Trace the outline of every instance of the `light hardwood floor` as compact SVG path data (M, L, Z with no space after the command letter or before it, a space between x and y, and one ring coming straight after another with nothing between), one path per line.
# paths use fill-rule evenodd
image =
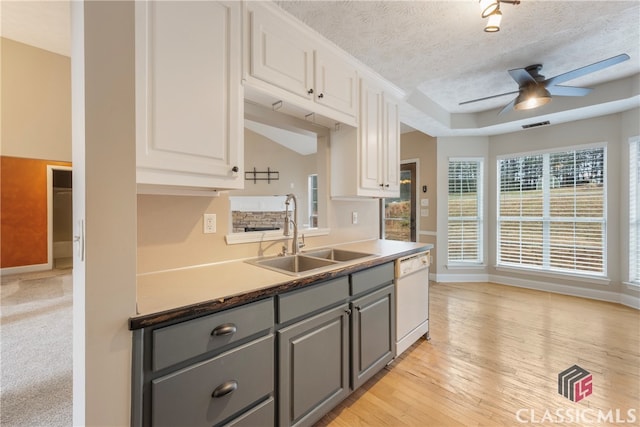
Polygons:
M430 296L430 341L420 340L395 361L318 422L316 426L348 427L361 426L487 426L540 425L615 425L615 421L625 421L624 425L640 425L640 312L622 305L486 283L432 284ZM558 373L576 364L592 374L593 393L579 402L573 402L558 393L557 385Z

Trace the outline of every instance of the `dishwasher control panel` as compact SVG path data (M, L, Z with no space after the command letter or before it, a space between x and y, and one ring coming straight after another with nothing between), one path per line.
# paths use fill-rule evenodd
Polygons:
M430 267L429 266L429 251L420 253L404 257L397 260L396 267L396 277L401 277L410 274L415 271Z

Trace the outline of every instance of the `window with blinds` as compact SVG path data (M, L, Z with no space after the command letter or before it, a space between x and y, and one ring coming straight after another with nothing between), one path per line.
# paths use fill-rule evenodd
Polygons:
M498 160L498 230L497 234L498 250L498 265L557 271L605 275L606 210L605 183L605 147L594 147L576 150L509 157Z
M482 244L482 199L482 164L482 159L450 159L448 167L448 262L452 264L483 263Z
M640 285L640 196L639 192L640 184L640 138L630 142L630 155L629 174L630 178L629 187L629 277L629 282Z

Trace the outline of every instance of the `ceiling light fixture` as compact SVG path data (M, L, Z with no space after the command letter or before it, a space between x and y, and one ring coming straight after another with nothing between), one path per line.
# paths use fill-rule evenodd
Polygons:
M499 6L499 0L479 0L479 2L481 10L481 14L482 18L486 18L497 10Z
M520 4L520 0L479 0L481 11L481 18L489 18L487 24L484 29L485 32L496 32L500 31L500 26L502 18L502 14L500 10L500 3L504 3L516 5Z
M532 83L521 89L519 94L516 98L514 108L517 110L527 110L536 108L546 104L551 101L551 95L547 89L542 85L536 83Z
M500 30L500 26L502 18L502 14L499 8L498 8L490 15L489 15L487 24L484 29L485 32L497 32Z

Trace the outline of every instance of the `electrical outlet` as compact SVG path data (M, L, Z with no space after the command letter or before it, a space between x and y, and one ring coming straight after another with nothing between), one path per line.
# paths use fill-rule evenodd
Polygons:
M203 231L205 234L210 233L216 233L216 214L204 214L204 227Z
M357 211L353 211L352 214L352 224L357 224L358 222L358 213Z

